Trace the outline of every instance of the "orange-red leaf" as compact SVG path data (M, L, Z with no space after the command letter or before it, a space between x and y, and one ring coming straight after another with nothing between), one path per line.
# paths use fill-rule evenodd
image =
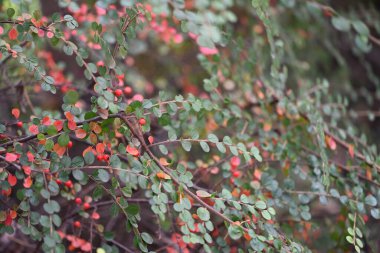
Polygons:
M51 122L50 117L46 116L42 119L42 124L46 126L52 125L51 124Z
M102 129L100 125L99 124L95 122L91 122L90 125L90 129L96 133L97 134L101 133Z
M153 144L154 140L154 137L153 136L149 136L148 139L149 143L152 144Z
M80 128L80 129L75 130L75 133L76 137L82 139L86 137L87 133L85 130Z
M105 150L105 145L102 143L98 143L96 146L96 150L98 154L103 154Z
M68 121L73 121L74 120L74 116L69 112L65 112L65 117L66 117Z
M38 126L33 124L34 125L29 126L29 131L33 134L38 134L39 133Z
M13 153L6 153L5 160L8 162L13 162L17 160L17 155Z
M13 116L17 119L19 118L20 114L20 110L17 108L13 108L11 112Z
M32 180L30 176L28 176L28 177L24 179L23 187L24 186L26 188L30 188L32 184Z
M17 181L17 180L16 176L13 175L9 173L8 176L8 183L11 185L9 186L13 186L16 185Z
M139 150L134 147L132 147L128 145L126 148L127 153L128 153L134 156L139 156Z
M56 127L57 131L61 131L63 128L63 122L61 120L57 120L52 124Z
M8 35L11 40L16 40L18 35L18 33L16 29L14 28L13 28L9 31Z
M160 163L164 166L167 166L171 164L167 162L166 158L161 158L159 159Z
M351 158L354 158L354 145L353 144L349 144L348 152Z
M61 157L63 156L66 150L66 147L62 147L57 143L56 143L53 148L54 152L55 152Z
M160 179L171 179L171 177L167 174L161 171L157 173L156 176Z
M73 121L69 120L68 123L68 128L71 130L75 130L77 126L75 121Z

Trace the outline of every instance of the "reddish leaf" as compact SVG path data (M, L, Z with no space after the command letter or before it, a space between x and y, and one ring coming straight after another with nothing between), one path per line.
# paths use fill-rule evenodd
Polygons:
M82 156L84 157L85 156L87 152L91 152L95 153L92 147L91 146L87 148L83 151Z
M23 166L22 168L24 172L26 175L30 175L31 173L31 167L29 166Z
M33 125L29 126L29 131L33 134L38 134L39 133L38 126L36 125Z
M132 147L128 145L126 148L126 152L134 156L139 156L139 150L134 147Z
M9 186L13 186L16 185L17 181L17 180L16 176L13 175L9 173L8 176L8 183L11 185Z
M153 144L154 140L154 137L153 136L149 136L148 139L149 143L152 144Z
M101 133L102 129L100 125L99 124L95 122L91 122L90 125L90 129L96 133L97 134Z
M77 122L72 121L68 121L68 128L71 130L75 130L77 126L76 123Z
M13 28L9 31L8 35L11 40L16 40L18 35L18 33L16 29L14 28Z
M66 150L66 147L62 147L57 143L56 143L53 148L54 151L61 157L63 156Z
M11 219L15 219L17 216L17 212L14 210L10 210L9 213L9 217L10 215Z
M82 139L86 137L87 133L85 130L80 128L80 129L75 130L75 134L77 138Z
M61 131L63 128L63 122L61 120L57 120L52 124L56 127L57 131Z
M26 188L30 188L32 184L32 180L30 176L28 176L28 177L24 179L23 187L24 186Z
M351 158L354 158L354 145L352 144L350 144L348 150L348 152Z
M29 150L27 153L28 161L30 162L34 162L34 156Z
M171 177L167 174L161 171L157 173L156 176L160 179L171 179Z
M13 153L6 153L5 160L8 162L13 162L17 160L17 155Z
M85 244L81 246L81 250L86 252L90 252L92 249L92 247L90 243L88 242L85 243Z
M50 117L46 116L42 119L42 124L46 126L52 125L51 124L51 122Z
M11 112L13 116L17 119L19 118L20 114L20 110L17 108L13 108Z
M103 154L105 150L105 145L102 143L98 143L96 146L96 150L98 154Z
M167 166L171 164L167 162L166 158L161 158L159 159L160 163L164 166Z
M65 112L65 117L66 117L68 121L74 121L74 116L69 112Z

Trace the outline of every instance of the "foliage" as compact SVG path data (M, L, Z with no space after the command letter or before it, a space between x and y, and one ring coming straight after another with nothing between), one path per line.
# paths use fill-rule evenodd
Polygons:
M36 251L53 252L79 251L118 252L308 252L316 250L323 252L377 252L376 229L369 225L380 218L379 161L376 146L368 144L365 136L358 138L357 112L349 110L349 105L360 100L348 75L352 68L339 50L339 36L345 36L348 49L365 68L365 75L375 86L376 93L365 97L371 103L378 97L380 83L367 58L380 43L373 34L380 32L377 13L363 17L360 9L354 11L338 10L317 1L218 0L130 1L126 0L70 1L59 0L60 12L45 17L35 1L4 2L0 14L1 94L22 94L17 103L8 96L10 109L1 117L0 130L0 233L26 239ZM45 105L50 97L59 102L59 107ZM376 116L369 111L369 119Z

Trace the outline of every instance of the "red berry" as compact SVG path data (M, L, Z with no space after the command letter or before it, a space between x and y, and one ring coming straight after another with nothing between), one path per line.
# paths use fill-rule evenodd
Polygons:
M21 128L23 126L23 122L19 121L16 123L17 126Z
M80 228L81 226L81 225L80 221L75 221L74 224L75 227Z
M108 161L109 159L109 155L105 154L105 156L104 154L102 158L104 161Z
M80 205L82 202L81 198L77 197L75 200L75 203L78 205Z
M124 88L124 92L126 95L130 95L132 92L132 88L128 86Z
M56 183L60 185L62 184L62 181L60 179L56 179Z
M239 166L241 161L240 162L240 158L237 156L233 156L235 157L232 157L230 161L230 165L231 165L233 169Z
M73 184L71 180L69 180L65 182L65 186L69 188L72 188L73 186Z
M139 124L143 126L144 124L145 126L146 122L145 118L140 118L139 120Z
M68 148L71 148L73 145L72 141L69 141L68 146Z
M97 159L98 161L102 161L103 159L103 155L97 155Z
M123 93L124 92L120 89L116 89L114 92L114 94L116 97L120 97Z
M232 176L236 178L240 176L240 171L236 170L232 172Z
M83 204L83 209L86 210L90 208L91 207L89 203L88 204L87 202Z

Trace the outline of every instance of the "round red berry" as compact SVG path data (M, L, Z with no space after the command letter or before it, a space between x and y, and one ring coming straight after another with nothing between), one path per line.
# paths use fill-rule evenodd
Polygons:
M71 148L73 146L73 142L71 141L69 141L68 146L68 148Z
M74 224L75 227L80 228L81 226L81 225L80 221L75 221Z
M71 180L69 180L65 182L65 186L69 188L72 188L73 186L73 184Z
M145 126L146 122L145 118L140 118L139 120L139 124L143 126L144 124Z
M86 210L90 208L91 207L89 203L88 204L87 202L83 204L83 209Z
M80 205L82 202L81 198L77 197L75 200L75 203L78 205Z
M102 158L104 161L108 161L109 159L109 155L105 154L105 156L104 154Z
M232 157L230 161L230 166L231 164L232 168L235 168L239 166L241 161L240 162L240 158L237 156L233 156L235 157Z
M62 184L62 181L60 179L56 179L56 183L60 185Z
M16 123L17 126L21 128L23 126L23 122L19 121Z
M103 155L97 155L97 159L98 161L102 161L103 159Z
M232 172L232 176L236 178L240 176L240 171L237 170Z
M124 88L124 92L126 95L130 95L132 92L132 88L128 86Z
M114 94L116 97L120 97L123 93L124 92L120 89L116 89L114 92Z

